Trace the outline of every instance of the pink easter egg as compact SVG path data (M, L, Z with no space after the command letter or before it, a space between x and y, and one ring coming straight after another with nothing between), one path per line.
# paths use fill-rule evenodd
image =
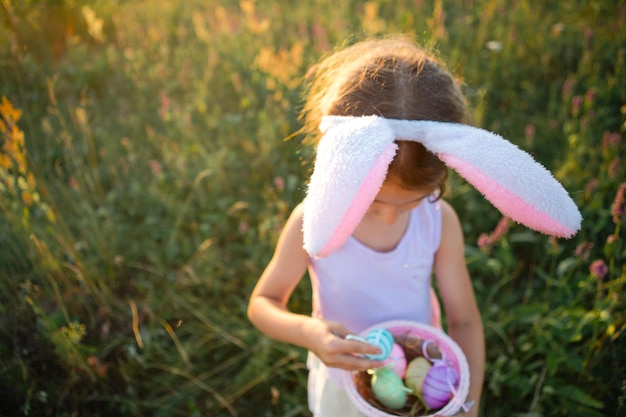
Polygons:
M426 405L432 409L438 409L446 405L453 395L453 388L456 388L459 378L457 371L453 368L449 366L441 364L437 364L430 368L426 375L422 389L423 399Z
M392 371L401 378L403 378L406 370L407 364L406 356L401 346L395 343L394 343L392 347L391 352L387 359L382 362L386 366L390 366Z

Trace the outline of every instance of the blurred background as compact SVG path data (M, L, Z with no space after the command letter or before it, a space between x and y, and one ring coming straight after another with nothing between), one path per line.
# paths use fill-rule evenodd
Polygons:
M487 342L487 367L481 409L482 416L626 416L626 230L626 122L626 1L455 0L374 1L168 0L158 1L0 0L0 416L307 416L305 351L263 337L245 317L248 295L270 257L283 221L303 196L314 152L296 134L307 69L332 49L372 36L405 33L435 51L462 80L477 125L500 134L535 156L564 184L583 213L583 230L571 240L554 240L507 221L469 185L454 175L446 197L460 214L466 236L466 255L484 322ZM292 310L310 313L310 285L305 278L292 299Z

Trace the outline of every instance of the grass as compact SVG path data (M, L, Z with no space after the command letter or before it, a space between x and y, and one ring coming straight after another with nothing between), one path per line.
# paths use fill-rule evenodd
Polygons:
M554 240L515 225L497 227L501 216L471 187L454 175L448 197L461 216L466 237L466 253L487 334L487 366L481 416L619 416L626 412L624 214L626 90L625 3L620 1L541 2L534 0L421 1L369 2L188 1L133 2L74 1L22 2L0 1L0 144L0 414L10 416L307 416L305 351L262 337L245 319L248 293L270 257L281 226L294 205L303 197L313 153L291 135L297 128L305 71L321 56L339 45L373 35L407 33L435 49L462 79L478 125L504 135L546 165L572 194L584 217L582 231L572 240ZM310 289L305 281L291 303L295 311L310 312Z

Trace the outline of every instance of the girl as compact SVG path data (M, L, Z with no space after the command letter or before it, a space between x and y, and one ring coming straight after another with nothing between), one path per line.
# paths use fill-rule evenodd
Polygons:
M248 311L249 318L255 326L270 337L306 348L309 352L309 405L314 416L325 417L363 416L350 402L333 374L333 369L362 370L379 367L381 362L366 359L361 355L378 353L377 347L344 338L350 334L358 334L369 326L392 319L408 320L437 325L438 303L432 299L431 275L434 270L448 325L448 333L462 348L470 365L471 382L468 400L476 401L467 415L477 416L483 380L485 350L482 323L464 258L464 245L460 222L453 208L442 199L448 174L445 164L419 142L396 140L397 148L382 185L346 240L324 256L312 256L304 248L303 223L308 214L303 203L294 209L281 234L275 252L252 293ZM302 131L317 144L321 136L318 130L324 116L379 116L386 119L417 120L464 123L468 120L465 100L455 80L435 58L406 39L386 39L360 42L325 58L314 70L302 117L304 124ZM313 314L309 316L290 313L286 306L294 289L307 270L313 286Z

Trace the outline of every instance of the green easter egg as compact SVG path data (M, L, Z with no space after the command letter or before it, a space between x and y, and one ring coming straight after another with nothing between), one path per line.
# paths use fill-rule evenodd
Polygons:
M404 385L402 379L389 368L387 367L376 370L371 380L371 387L375 397L384 405L392 409L400 409L405 406L407 399L407 393L412 391L405 386Z

